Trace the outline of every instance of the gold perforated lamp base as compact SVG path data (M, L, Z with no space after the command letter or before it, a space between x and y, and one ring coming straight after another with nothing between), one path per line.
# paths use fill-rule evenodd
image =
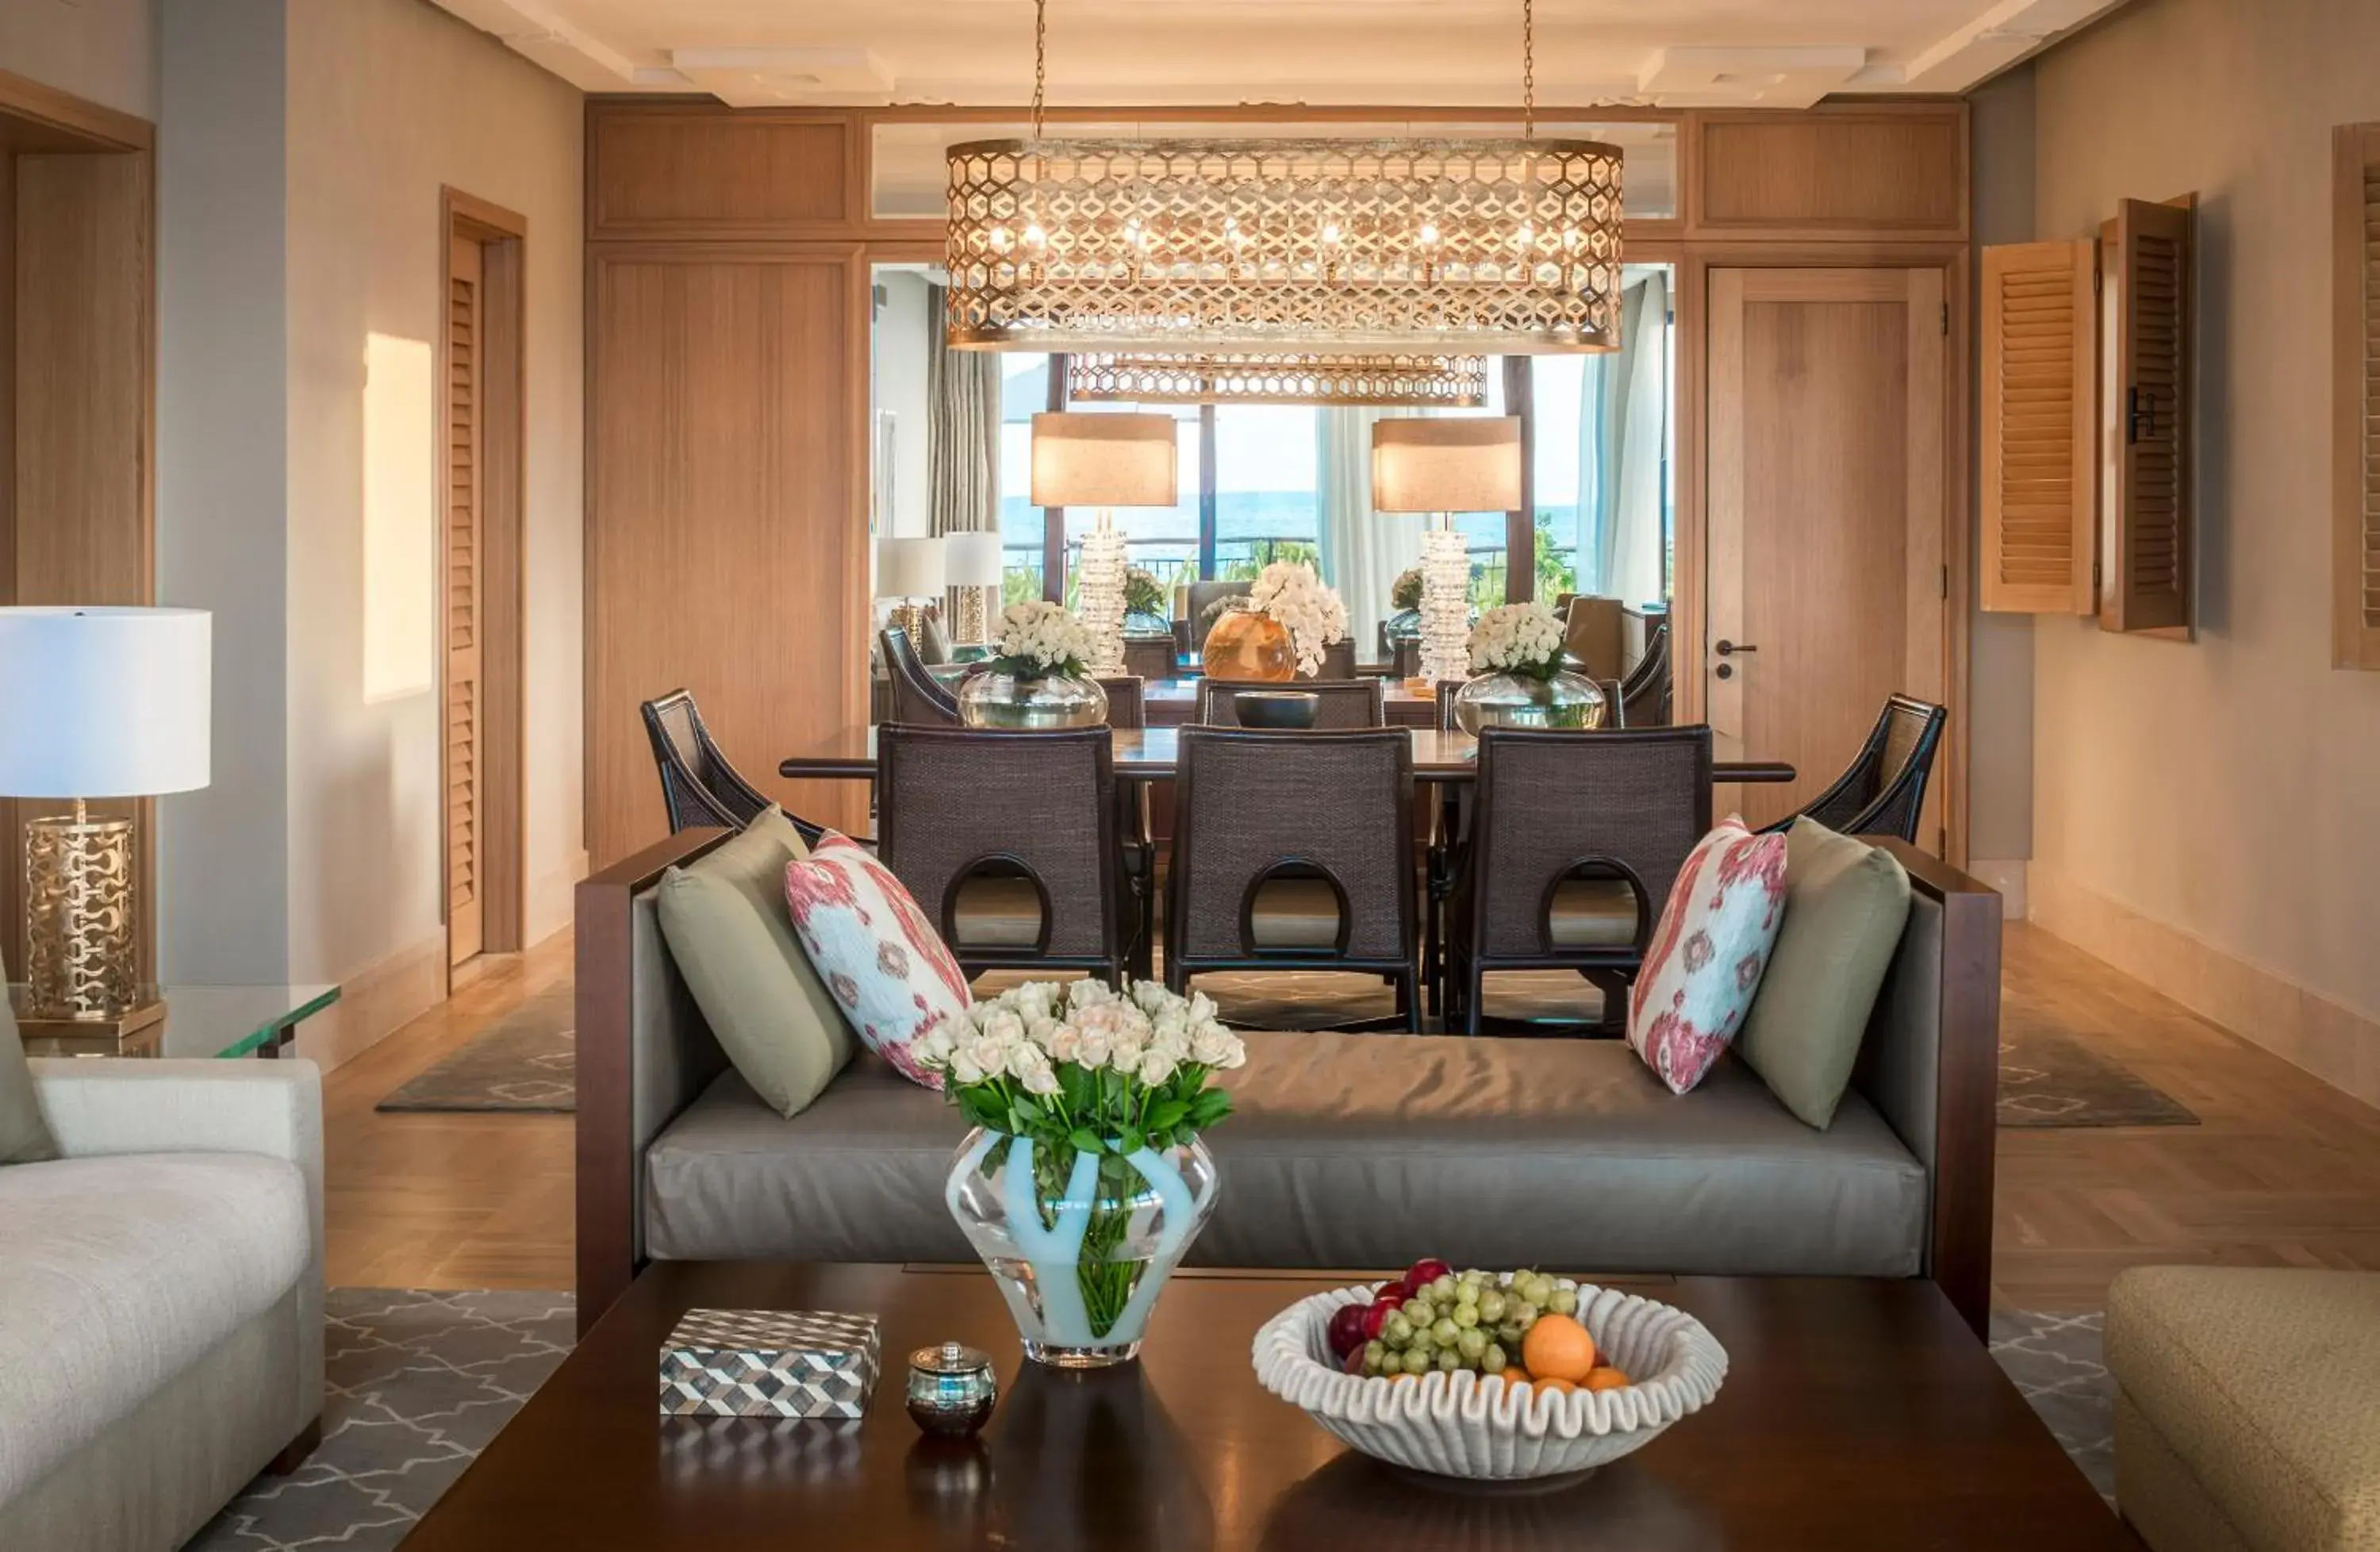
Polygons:
M24 838L25 956L29 1018L102 1023L115 1020L141 1004L134 915L132 823L128 818L92 818L79 801L73 815L38 818L26 822Z

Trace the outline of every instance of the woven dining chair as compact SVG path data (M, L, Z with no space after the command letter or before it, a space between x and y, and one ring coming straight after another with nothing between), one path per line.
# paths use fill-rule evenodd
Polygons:
M1670 671L1670 628L1666 616L1653 625L1645 653L1633 669L1621 678L1619 704L1621 711L1621 725L1640 728L1670 725L1672 716L1672 678Z
M689 828L743 829L774 802L737 772L712 737L689 691L680 688L641 704L640 712L653 749L673 835ZM816 843L824 829L788 813L787 818L808 843Z
M1124 665L1126 672L1148 681L1162 681L1178 677L1175 637L1169 633L1163 636L1127 637L1124 641Z
M1190 726L1179 734L1175 822L1165 923L1166 984L1181 992L1203 971L1339 970L1378 974L1396 987L1398 1013L1416 1032L1420 1015L1415 953L1417 928L1412 740L1403 728L1283 732Z
M958 727L961 723L955 696L931 675L905 630L891 625L879 634L891 687L892 722L921 726Z
M1148 782L1121 783L1123 802L1122 841L1125 865L1140 922L1132 973L1135 978L1146 978L1153 972L1149 957L1154 942L1156 874L1158 855L1153 829L1152 795ZM1113 730L1136 731L1148 727L1145 680L1138 675L1104 676L1098 680L1108 699L1107 725Z
M1481 1031L1484 976L1492 970L1573 969L1604 991L1603 1029L1615 1032L1623 1023L1627 993L1681 867L1711 824L1713 750L1707 726L1676 729L1581 732L1487 728L1480 734L1474 803L1466 833L1457 846L1447 938L1450 1024L1459 1013L1467 1034Z
M1815 798L1792 814L1765 828L1768 831L1783 831L1798 818L1807 817L1843 835L1891 835L1915 844L1928 782L1947 717L1945 707L1897 693L1891 696L1849 769Z
M1269 692L1292 691L1317 696L1318 702L1316 730L1377 728L1386 725L1384 682L1377 677L1342 680L1297 680L1285 683L1204 679L1198 680L1194 719L1203 726L1239 727L1233 697L1242 691Z
M1140 675L1127 674L1102 676L1096 679L1107 697L1107 725L1112 729L1139 730L1147 728L1145 681Z
M880 855L927 913L969 977L996 968L1087 968L1116 985L1134 959L1135 914L1120 846L1120 812L1108 728L1014 732L892 725L877 733Z

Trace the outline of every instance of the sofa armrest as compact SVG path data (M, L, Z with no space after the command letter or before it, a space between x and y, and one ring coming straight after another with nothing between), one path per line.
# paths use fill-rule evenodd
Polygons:
M1995 891L1914 847L1889 838L1876 842L1901 862L1912 883L1910 921L1872 1015L1855 1084L1927 1170L1930 1191L1929 1237L1925 1268L1980 1336L1988 1321L1996 1143L2001 901Z

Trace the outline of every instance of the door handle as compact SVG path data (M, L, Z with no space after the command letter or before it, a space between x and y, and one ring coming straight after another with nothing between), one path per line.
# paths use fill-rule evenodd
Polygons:
M1749 644L1738 644L1722 637L1716 643L1715 649L1718 655L1724 658L1739 653L1750 653L1757 650L1755 646Z

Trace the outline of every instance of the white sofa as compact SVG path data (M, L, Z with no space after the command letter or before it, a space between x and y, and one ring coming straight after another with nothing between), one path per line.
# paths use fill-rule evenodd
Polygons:
M310 1061L41 1060L30 1062L41 1108L62 1158L0 1168L0 1548L64 1552L173 1552L262 1469L293 1467L319 1424L323 1400L323 1213L320 1074Z

